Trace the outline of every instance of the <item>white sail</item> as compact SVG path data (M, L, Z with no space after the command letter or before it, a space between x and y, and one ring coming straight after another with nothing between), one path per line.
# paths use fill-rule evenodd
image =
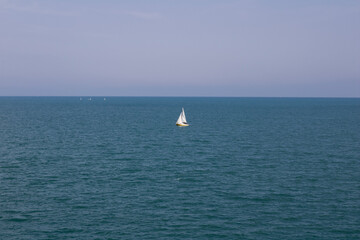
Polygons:
M187 123L185 115L184 109L182 108L181 118L183 119L181 119L183 123Z
M181 124L182 122L182 113L180 113L180 115L176 123L177 124Z
M184 109L182 107L182 112L181 112L179 117L176 123L177 125L184 126L188 126L185 115Z

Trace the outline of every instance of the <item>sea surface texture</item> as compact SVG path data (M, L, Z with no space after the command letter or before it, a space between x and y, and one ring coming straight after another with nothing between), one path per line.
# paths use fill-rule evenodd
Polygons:
M292 98L174 98L106 97L92 97L91 101L86 97L32 97L0 97L0 239L182 239L360 239L360 99ZM175 122L184 106L189 127L176 127Z

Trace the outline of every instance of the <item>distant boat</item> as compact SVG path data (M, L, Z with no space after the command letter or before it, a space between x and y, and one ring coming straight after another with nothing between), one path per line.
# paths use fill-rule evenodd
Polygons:
M106 101L106 98L104 98L104 101Z
M177 126L189 126L189 125L186 120L184 109L185 108L182 108L182 112L181 112L179 117L176 123Z

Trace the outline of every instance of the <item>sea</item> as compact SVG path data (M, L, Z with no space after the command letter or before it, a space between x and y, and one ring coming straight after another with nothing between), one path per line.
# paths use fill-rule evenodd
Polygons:
M271 239L360 239L360 98L253 98L191 97L90 97L77 97L0 97L0 240L29 239ZM190 127L177 127L175 123L183 106Z

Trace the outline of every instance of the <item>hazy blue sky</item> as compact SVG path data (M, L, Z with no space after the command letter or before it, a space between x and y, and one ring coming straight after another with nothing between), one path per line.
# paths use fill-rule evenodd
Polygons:
M360 1L346 0L303 0L299 1L279 0L247 0L243 1L219 0L163 0L109 1L75 0L0 0L0 95L93 95L200 96L299 96L360 97Z

